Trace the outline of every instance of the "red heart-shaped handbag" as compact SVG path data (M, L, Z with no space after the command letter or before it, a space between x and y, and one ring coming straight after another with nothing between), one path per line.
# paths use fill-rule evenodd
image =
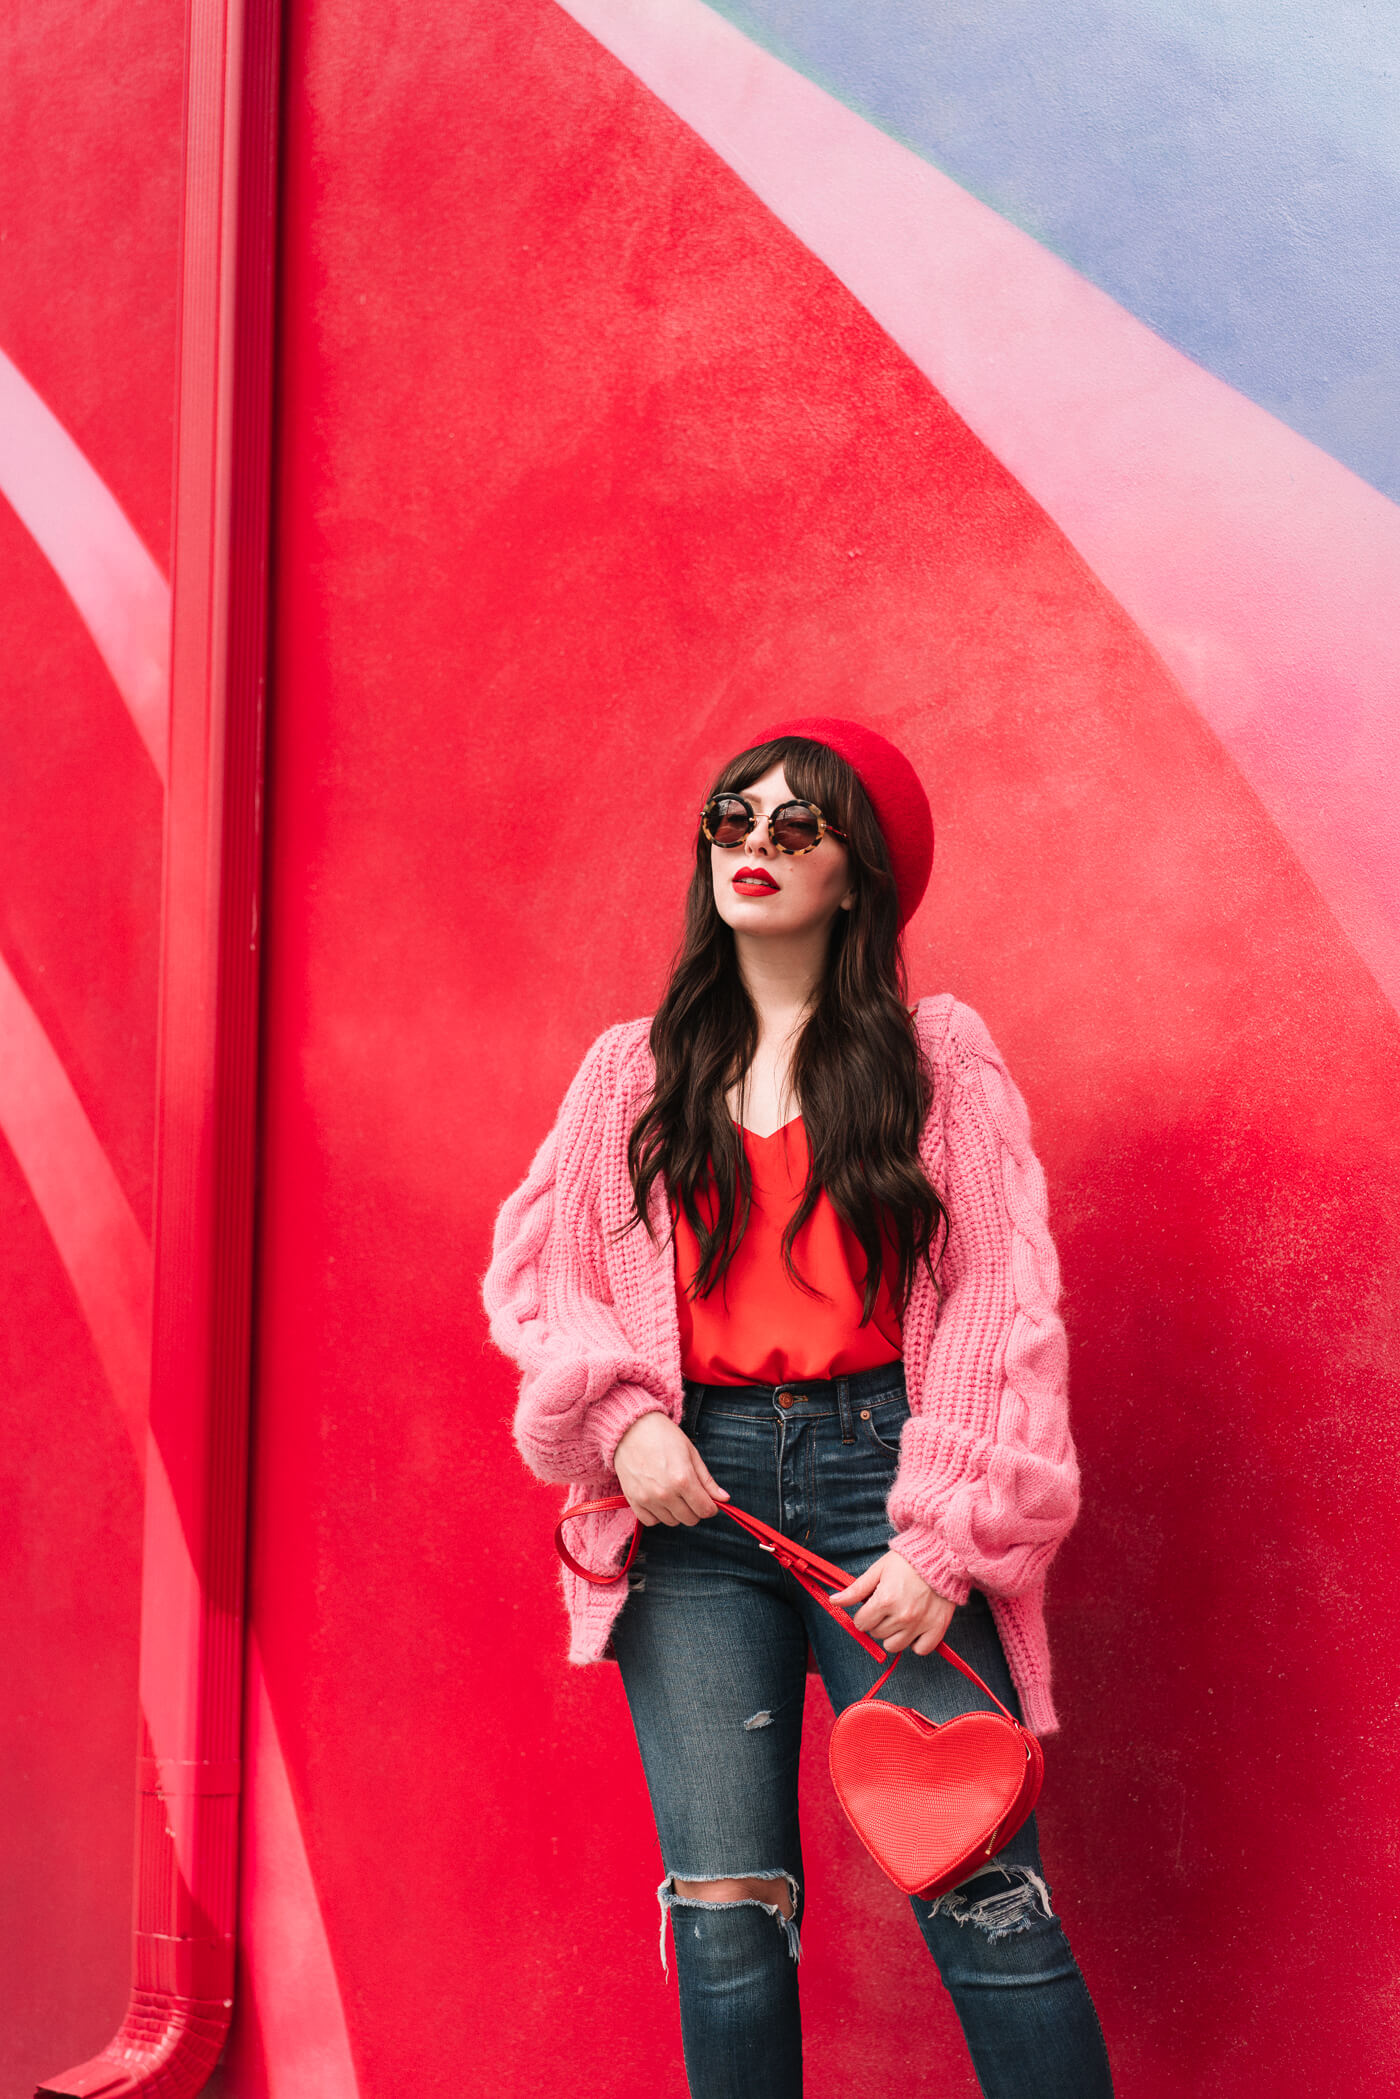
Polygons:
M1041 1745L945 1641L936 1650L993 1701L996 1712L974 1711L938 1724L877 1694L897 1667L897 1655L865 1696L836 1717L830 1741L830 1768L837 1795L854 1829L879 1866L902 1892L932 1900L972 1874L1009 1840L1033 1810L1044 1778ZM833 1617L878 1660L886 1661L885 1649L861 1630L827 1592L847 1587L852 1577L732 1504L721 1504L721 1512L756 1538ZM600 1574L581 1565L563 1544L563 1524L575 1517L627 1507L625 1497L617 1495L577 1505L567 1512L555 1531L555 1548L575 1573L592 1582L612 1583L625 1577L642 1528L636 1525L627 1558L618 1569Z

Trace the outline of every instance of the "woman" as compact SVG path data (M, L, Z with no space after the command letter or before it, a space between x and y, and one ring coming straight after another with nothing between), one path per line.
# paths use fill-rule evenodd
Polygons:
M627 1584L602 1589L565 1576L576 1660L616 1655L636 1728L663 1854L662 1942L673 1923L686 2068L694 2099L796 2099L802 2085L796 1963L803 1894L796 1779L809 1652L838 1711L869 1691L879 1667L745 1532L712 1519L727 1498L857 1575L837 1598L901 1665L889 1694L940 1722L986 1701L934 1648L948 1642L1037 1733L1055 1728L1041 1600L1048 1562L1078 1512L1078 1474L1067 1421L1057 1265L1025 1108L978 1016L946 995L906 1007L900 934L930 875L934 834L926 796L906 758L871 729L823 718L768 731L722 770L703 809L682 946L656 1017L610 1029L588 1053L523 1187L502 1207L485 1294L495 1339L523 1370L516 1440L539 1477L570 1483L572 1503L622 1488L629 1510L579 1520L574 1550L587 1565L619 1566L637 1518L646 1531ZM1050 1900L1032 1816L986 1868L914 1915L956 2006L987 2099L1101 2099L1112 2087L1098 2018Z

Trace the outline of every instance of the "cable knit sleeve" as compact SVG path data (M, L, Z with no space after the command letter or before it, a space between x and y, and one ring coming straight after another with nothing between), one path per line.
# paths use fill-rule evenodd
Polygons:
M665 1376L632 1346L612 1302L607 1280L600 1209L600 1166L604 1125L624 1055L639 1031L637 1023L609 1030L593 1045L568 1090L553 1128L536 1154L525 1180L503 1205L496 1221L492 1258L481 1287L493 1340L522 1372L513 1432L525 1462L540 1479L556 1482L603 1482L611 1476L614 1450L628 1427L645 1412L670 1412Z
M1068 1422L1066 1339L1058 1308L1060 1269L1048 1226L1045 1179L1031 1146L1029 1114L982 1020L966 1006L956 1005L934 1076L943 1093L941 1188L951 1220L941 1273L943 1295L927 1345L920 1411L906 1424L889 1512L898 1532L891 1544L940 1592L962 1603L973 1586L1009 1598L1042 1583L1048 1563L1079 1512L1079 1474Z

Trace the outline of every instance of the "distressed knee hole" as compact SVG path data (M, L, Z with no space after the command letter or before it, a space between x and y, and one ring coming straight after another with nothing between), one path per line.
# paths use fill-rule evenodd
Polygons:
M970 1924L993 1941L1031 1928L1037 1916L1052 1918L1050 1891L1041 1875L1025 1866L989 1867L938 1898L931 1906L931 1914L944 1915L961 1926Z
M731 1876L683 1876L668 1874L657 1890L661 1914L660 1947L663 1972L667 1971L666 1928L670 1916L673 1930L678 1929L674 1909L756 1909L766 1912L784 1933L791 1959L800 1960L800 1941L796 1913L799 1889L795 1877L784 1871L762 1871L754 1874Z
M785 1918L793 1914L795 1903L793 1887L786 1875L769 1878L752 1877L698 1881L674 1878L672 1883L677 1901L723 1904L755 1901L766 1907L777 1906Z

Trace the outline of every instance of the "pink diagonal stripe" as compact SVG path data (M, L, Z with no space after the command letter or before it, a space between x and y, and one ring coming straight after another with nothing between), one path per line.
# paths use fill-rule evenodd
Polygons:
M144 1454L148 1393L152 1273L149 1245L58 1056L6 962L0 956L0 1127L28 1184L70 1280L102 1366L138 1456Z
M10 1145L66 1271L147 1484L143 1604L159 1611L161 1594L193 1595L187 1548L159 1449L148 1437L152 1268L150 1247L60 1059L12 972L0 955L0 1133ZM169 588L103 482L36 394L0 352L0 487L57 571L105 659L162 779L165 772L168 695ZM270 2064L273 2093L294 2088L317 2099L355 2099L357 2089L345 2017L317 1895L255 1647L250 1643L250 1682L257 1702L251 1718L244 1831L251 1862L242 1932L257 2017L267 2040L286 2053ZM143 1640L142 1704L152 1749L159 1760L171 1740L182 1683L163 1666L171 1642ZM171 1824L178 1856L187 1833L178 1815ZM179 1858L188 1877L194 1861Z
M696 0L561 0L561 5L707 142L850 290L1053 519L1151 641L1235 760L1394 1005L1400 1000L1400 510L1336 461L1175 350L1055 256L915 155L760 48Z
M69 434L13 363L0 351L0 489L38 545L68 593L110 673L162 783L167 769L170 603L169 585L115 498Z
M244 2099L356 2099L358 2086L341 1997L255 1637L250 1637L247 1675L244 1840L240 1877L240 1940L266 2077Z
M146 1554L150 1564L142 1598L159 1611L160 1596L193 1594L183 1533L158 1448L147 1436L152 1261L146 1239L57 1054L7 964L0 956L0 1132L11 1147L68 1275L135 1452L147 1473ZM357 2092L345 2018L325 1930L257 1654L251 1654L250 1679L259 1701L250 1735L250 1794L244 1818L252 1863L243 1933L259 2022L268 2038L287 2040L291 2062L315 2077L295 2087L320 2099L354 2099ZM168 1684L159 1660L171 1643L143 1641L143 1707L154 1754L162 1757L180 1715L167 1709L180 1692L179 1672ZM293 2087L277 2068L272 2093ZM184 1832L178 1817L172 1825L178 1854ZM159 1580L160 1566L170 1566L172 1581Z

